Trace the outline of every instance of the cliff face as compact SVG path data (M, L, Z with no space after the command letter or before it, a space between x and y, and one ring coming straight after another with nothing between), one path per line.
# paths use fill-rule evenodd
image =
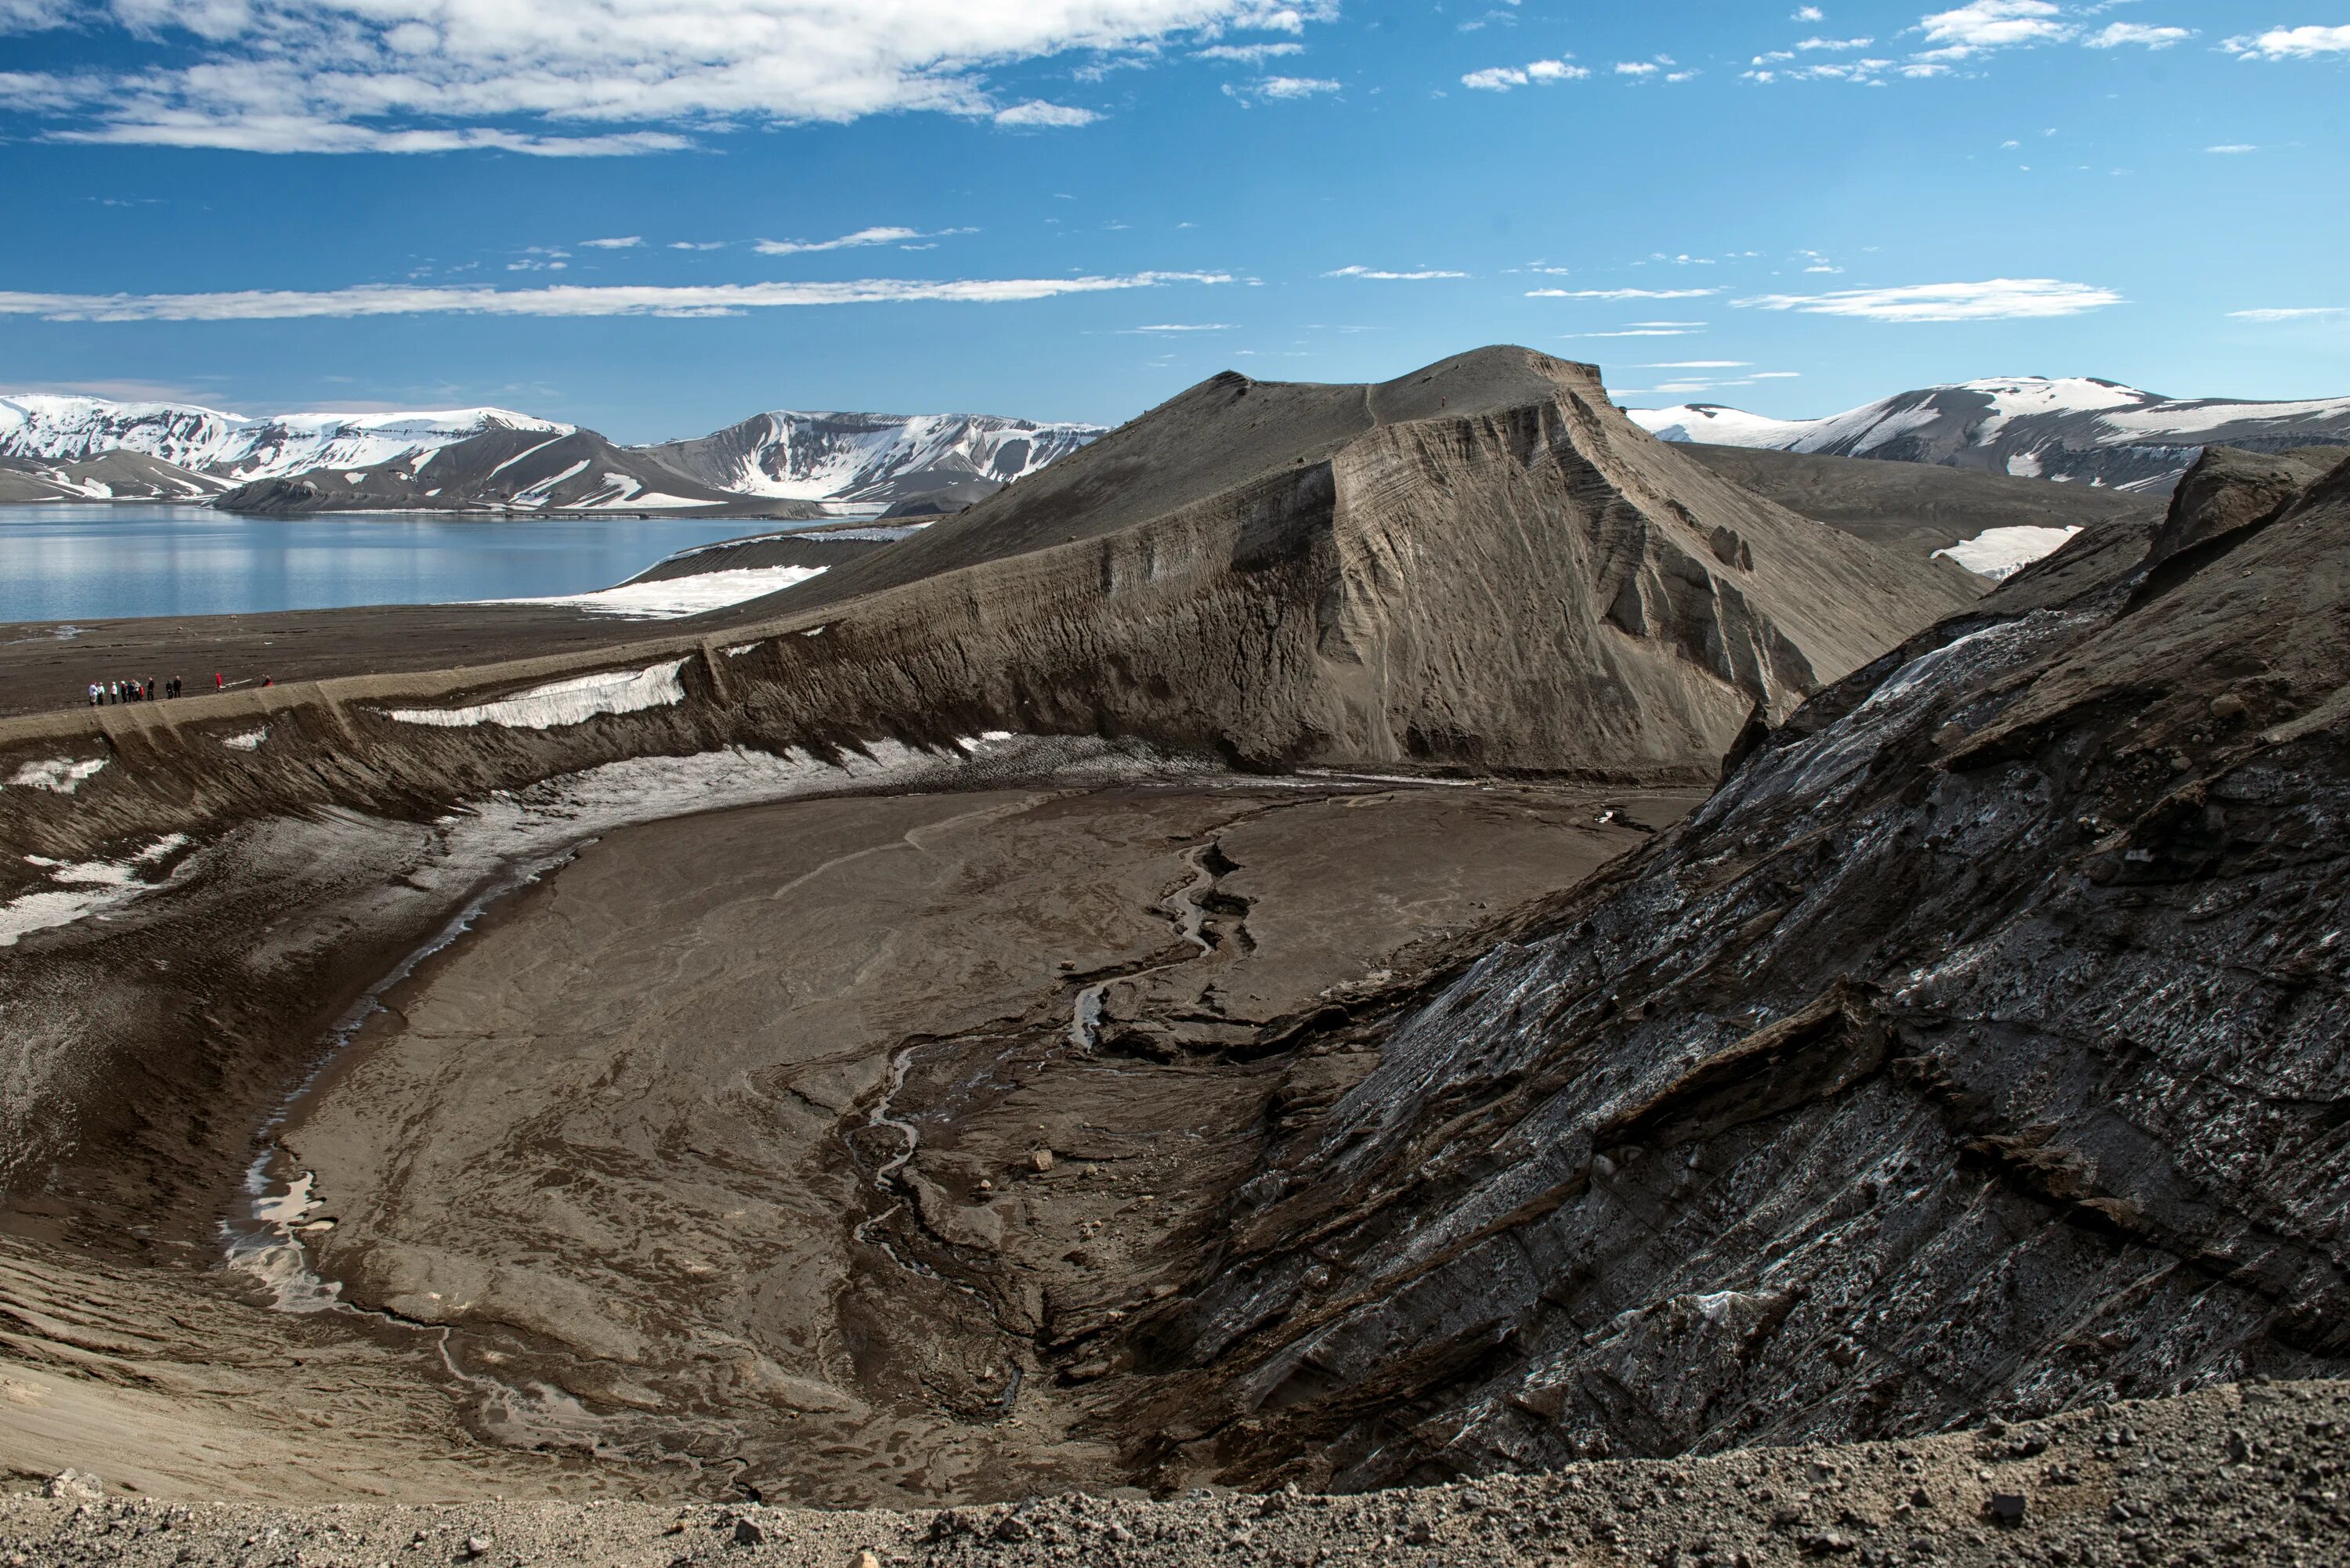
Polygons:
M1430 1475L1817 1437L1890 1435L2242 1376L2350 1367L2343 1213L2350 1196L2350 960L2336 935L2350 909L2341 819L2350 809L2350 467L2280 485L2288 465L2217 453L2182 488L2158 548L2069 550L1817 698L1742 759L1707 805L1527 940L1503 945L1382 1038L1380 1065L1324 1115L1278 1138L1186 1294L1130 1332L1124 1351L1163 1391L1131 1428L1170 1473L1370 1487Z

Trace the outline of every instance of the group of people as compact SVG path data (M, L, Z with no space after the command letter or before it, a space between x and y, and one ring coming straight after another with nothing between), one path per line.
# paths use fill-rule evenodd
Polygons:
M95 681L88 685L88 696L90 706L101 706L156 700L159 694L158 684L151 677L143 680L134 680ZM176 698L182 694L182 682L177 676L161 683L161 695L165 698Z
M160 696L171 700L183 694L184 687L182 680L175 676L162 682L160 689L155 679L91 681L86 689L90 706L104 706L156 700ZM216 691L224 690L226 684L224 673L215 672L214 686ZM265 687L274 687L274 680L265 675L259 683Z

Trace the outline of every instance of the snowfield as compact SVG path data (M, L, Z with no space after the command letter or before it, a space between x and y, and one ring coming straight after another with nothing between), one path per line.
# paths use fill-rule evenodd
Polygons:
M2081 531L2079 527L2011 526L1990 529L1962 543L1934 552L1935 556L1950 558L1970 570L1994 579L2002 579L2057 550Z
M683 702L684 693L681 679L683 658L639 670L605 672L549 683L491 702L448 710L391 710L389 717L402 722L442 727L468 727L489 724L515 728L550 729L578 723L600 715L620 714Z
M486 601L490 603L573 607L594 613L634 619L674 618L722 608L783 590L823 574L825 566L783 566L731 569L656 581L632 583L577 595Z

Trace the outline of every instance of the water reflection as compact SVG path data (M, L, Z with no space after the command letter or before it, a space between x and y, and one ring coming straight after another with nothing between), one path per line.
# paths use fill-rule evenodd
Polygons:
M0 622L234 613L574 594L613 585L678 548L791 525L752 519L468 519L420 515L275 519L241 517L192 506L126 504L0 506Z

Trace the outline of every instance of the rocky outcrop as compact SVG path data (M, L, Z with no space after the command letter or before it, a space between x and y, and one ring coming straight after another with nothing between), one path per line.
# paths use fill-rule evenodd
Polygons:
M2260 1374L2340 1374L2350 1363L2343 1212L2350 1200L2344 813L2350 808L2350 466L2337 467L2284 503L2225 494L2235 457L2216 454L2190 479L2172 522L2248 514L2225 551L2151 594L2140 552L2079 542L2106 569L2078 578L2067 551L1815 699L1752 749L1691 819L1379 1036L1380 1065L1308 1126L1282 1133L1187 1290L1124 1335L1122 1355L1160 1386L1129 1428L1169 1475L1362 1488L1443 1475L1827 1437L1900 1436Z

